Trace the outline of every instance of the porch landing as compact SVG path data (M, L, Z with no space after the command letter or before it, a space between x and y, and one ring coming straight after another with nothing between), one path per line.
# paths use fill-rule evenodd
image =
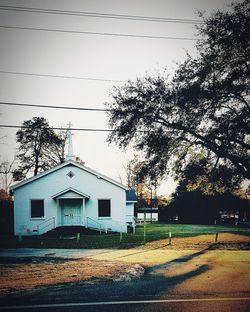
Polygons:
M83 226L59 226L61 227L57 227L43 234L42 235L42 236L47 237L63 237L76 236L78 232L81 236L84 235L100 235L100 231L98 230L90 229L86 228Z

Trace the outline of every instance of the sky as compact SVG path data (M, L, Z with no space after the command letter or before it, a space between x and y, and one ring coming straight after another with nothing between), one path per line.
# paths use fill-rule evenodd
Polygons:
M112 100L111 96L114 86L121 86L128 80L134 80L147 74L162 73L173 74L179 63L184 61L187 52L193 56L197 55L195 47L197 36L195 24L140 21L58 14L50 14L4 10L2 6L9 6L95 13L129 15L200 20L196 11L201 11L208 15L215 9L226 9L232 0L121 0L35 0L25 1L0 0L0 26L14 27L39 28L54 30L71 30L85 33L62 32L7 28L0 27L0 102L9 102L89 108L105 108L104 103ZM107 144L107 132L95 132L73 131L74 154L85 161L85 165L116 180L122 177L125 184L124 166L136 153L131 147L125 151L112 144ZM9 106L0 104L0 125L21 125L23 121L38 117L44 117L52 127L66 127L70 121L73 128L85 128L108 129L107 117L104 112L94 112ZM12 160L18 146L15 140L16 129L0 127L0 149L0 162ZM158 189L158 194L170 194L175 190L176 182L168 175ZM188 38L188 40L180 39L171 39L124 37L111 35L89 34L93 33L126 34L161 37ZM65 76L69 78L26 75L22 73L61 76Z

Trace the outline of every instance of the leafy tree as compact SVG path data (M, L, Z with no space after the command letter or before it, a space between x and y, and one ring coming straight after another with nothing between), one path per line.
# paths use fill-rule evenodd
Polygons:
M206 158L193 158L186 167L184 171L182 171L179 184L175 192L172 196L173 199L170 206L170 211L174 211L179 217L179 222L198 223L207 223L212 224L216 219L220 219L219 214L222 212L228 212L239 215L239 220L242 221L246 219L247 211L249 211L249 200L247 197L247 191L242 189L241 186L242 178L233 174L230 169L223 165L220 165L215 168L210 168Z
M179 177L180 182L185 185L186 191L193 191L200 190L203 194L210 195L222 194L227 192L230 193L234 193L240 189L242 181L242 177L239 175L235 175L232 169L222 164L220 164L213 168L211 163L209 162L207 158L194 158L186 165L185 169L180 172Z
M167 222L175 220L176 213L171 208L171 200L170 196L166 195L161 195L159 196L158 197L158 220L161 222Z
M116 143L122 147L126 147L132 142L137 149L144 151L147 160L144 164L144 168L152 176L164 175L170 167L174 172L180 172L185 168L193 154L199 152L206 155L215 167L221 164L232 169L233 174L240 175L245 178L250 178L250 166L248 152L250 146L249 137L249 118L250 114L249 93L249 41L250 17L249 0L232 4L232 10L227 12L219 11L215 12L208 18L203 18L204 22L198 30L203 39L197 43L198 58L193 58L188 55L186 61L180 65L173 78L158 76L147 76L134 82L128 81L124 86L115 88L112 95L114 100L107 104L109 111L109 124L114 131L110 133L108 140Z
M249 199L241 198L240 197L228 192L223 193L219 193L212 195L204 194L201 190L197 189L192 191L187 191L184 185L182 184L178 186L176 191L173 195L173 199L168 208L172 215L178 215L178 221L182 223L213 224L216 220L220 220L220 212L229 212L239 216L239 221L245 221L249 220L249 213L250 211L249 206Z
M203 191L198 190L187 192L189 191L184 191L180 192L180 188L177 193L174 197L171 203L169 208L173 215L177 215L179 223L203 224L213 224L217 217L218 216L217 211L215 204L213 200L215 196L206 195L201 192Z
M64 152L66 137L61 134L56 133L53 129L50 128L48 122L42 117L33 117L33 120L24 121L21 129L17 131L16 135L18 144L20 144L19 148L19 152L16 157L19 159L20 163L18 167L13 174L14 180L20 180L26 177L27 174L33 171L33 175L36 175L41 172L45 171L54 166L64 161Z
M66 144L68 137L68 131L62 130L61 130L57 133L53 131L52 132L52 136L54 136L54 139L52 139L52 143L50 147L49 148L51 155L47 155L51 157L50 159L53 165L54 166L58 164L59 163L63 163L66 157L65 154L66 148ZM51 136L51 131L50 134Z

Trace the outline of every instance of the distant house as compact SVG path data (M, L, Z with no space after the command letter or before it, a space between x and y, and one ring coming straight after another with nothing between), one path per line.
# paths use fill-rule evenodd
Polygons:
M144 221L144 217L146 221L149 221L158 222L158 207L141 207L137 209L137 220L140 221Z
M15 235L40 235L56 227L63 226L81 226L96 229L103 231L127 232L127 226L134 224L134 204L136 201L136 197L131 197L132 193L127 187L116 181L75 161L72 148L71 133L70 134L70 139L68 156L65 162L45 172L16 184L10 187L14 194L14 231Z
M138 199L138 202L136 211L136 215L137 221L146 221L154 222L158 222L158 200L157 196L154 196L153 198L146 200L144 198Z

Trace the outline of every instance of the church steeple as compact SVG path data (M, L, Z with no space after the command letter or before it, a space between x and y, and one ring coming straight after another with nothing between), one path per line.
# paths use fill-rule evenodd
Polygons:
M74 160L75 162L76 158L73 152L72 134L71 129L71 125L73 124L69 123L68 128L68 153L66 157L66 160Z

